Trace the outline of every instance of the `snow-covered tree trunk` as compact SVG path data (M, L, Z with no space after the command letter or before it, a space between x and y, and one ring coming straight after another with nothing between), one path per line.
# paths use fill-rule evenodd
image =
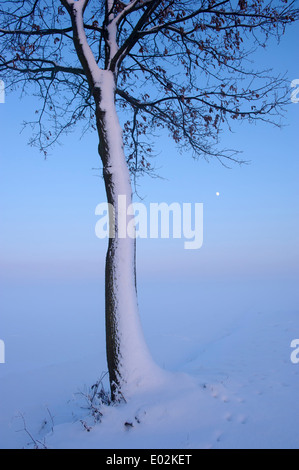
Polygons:
M110 237L106 260L106 339L107 357L112 393L116 399L118 395L126 397L131 393L133 387L140 386L143 381L153 380L153 364L143 337L138 311L136 285L135 242L132 215L128 214L128 208L132 203L132 192L130 178L123 147L122 131L115 107L115 81L113 73L109 71L102 71L102 77L97 99L97 124L100 140L99 151L103 164L103 171L108 203L112 205L115 210L110 215ZM130 229L128 234L127 228L129 224Z

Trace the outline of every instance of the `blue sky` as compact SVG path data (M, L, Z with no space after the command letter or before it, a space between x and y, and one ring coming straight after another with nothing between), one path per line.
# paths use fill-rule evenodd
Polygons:
M298 204L299 200L298 169L298 139L299 103L288 106L284 128L280 129L261 123L235 127L235 133L223 132L222 145L243 151L242 158L252 163L226 169L217 162L193 161L190 155L180 155L172 142L164 138L159 140L159 156L156 163L161 179L143 178L139 180L139 192L146 204L153 202L202 202L204 206L204 243L200 251L184 250L183 240L138 240L138 268L141 278L154 279L159 275L176 279L194 277L199 279L230 278L298 279ZM29 129L20 134L22 120L34 119L35 98L28 96L21 100L15 95L6 95L6 104L0 104L1 139L0 160L1 277L12 281L25 282L29 279L103 279L105 254L107 241L97 239L94 230L97 219L94 212L97 205L105 200L104 185L96 168L100 167L97 151L97 136L89 133L81 141L75 133L63 138L62 145L54 148L46 160L37 150L28 146ZM256 56L256 66L271 67L278 73L287 72L290 81L299 77L298 53L297 49L299 26L295 25L289 30L279 45L273 44Z

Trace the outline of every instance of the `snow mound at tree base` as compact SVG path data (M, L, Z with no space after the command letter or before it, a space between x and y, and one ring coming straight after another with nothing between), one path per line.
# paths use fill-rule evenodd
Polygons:
M128 402L115 405L102 405L101 410L102 415L100 421L96 423L94 418L89 414L75 422L56 426L51 434L46 436L45 443L48 448L160 448L181 448L212 447L218 442L223 431L228 422L227 413L225 404L226 400L221 391L223 387L219 384L215 386L199 383L193 378L185 374L176 374L166 373L168 380L146 392L136 393ZM219 426L221 416L223 421L223 427ZM222 396L219 400L214 399L218 394Z

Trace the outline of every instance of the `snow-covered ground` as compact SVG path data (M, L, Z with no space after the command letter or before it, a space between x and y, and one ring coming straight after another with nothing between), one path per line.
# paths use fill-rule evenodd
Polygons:
M3 285L1 295L2 326L1 333L6 349L6 364L0 364L0 448L21 448L33 445L28 433L49 448L143 448L147 449L242 448L299 448L298 418L299 414L299 365L291 362L291 341L299 336L298 288L295 280L257 280L163 281L162 277L155 280L142 279L139 286L139 304L146 338L155 361L165 372L165 382L139 393L129 403L112 407L102 406L102 422L95 424L85 408L84 396L106 369L105 358L103 305L103 284L95 281L62 283L45 281Z

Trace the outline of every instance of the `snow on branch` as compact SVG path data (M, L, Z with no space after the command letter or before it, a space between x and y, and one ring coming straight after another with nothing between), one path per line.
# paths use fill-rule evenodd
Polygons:
M73 30L73 40L78 57L85 72L91 89L95 87L99 80L99 74L100 70L94 55L88 43L85 31L83 17L84 12L89 0L77 0L75 3L74 0L61 0L61 2L66 8L71 18Z
M124 58L131 50L135 46L139 39L138 35L139 31L141 31L145 24L147 24L151 16L155 11L160 3L160 0L152 0L146 3L148 5L146 9L133 28L130 34L119 48L117 52L114 56L111 62L110 69L113 71L117 67L119 67L121 62Z

